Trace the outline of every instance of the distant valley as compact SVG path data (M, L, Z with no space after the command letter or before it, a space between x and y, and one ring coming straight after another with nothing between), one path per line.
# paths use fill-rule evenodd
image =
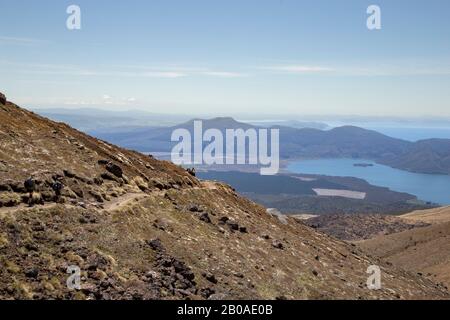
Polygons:
M316 215L331 214L370 214L374 213L385 214L401 214L415 210L435 207L433 205L418 201L416 197L410 194L397 192L384 188L371 185L363 180L349 177L336 177L313 175L282 174L275 176L262 176L257 173L230 171L201 171L196 174L202 179L222 181L231 185L240 193L258 203L270 208L275 208L285 214L312 214ZM322 191L329 191L337 196L323 196Z

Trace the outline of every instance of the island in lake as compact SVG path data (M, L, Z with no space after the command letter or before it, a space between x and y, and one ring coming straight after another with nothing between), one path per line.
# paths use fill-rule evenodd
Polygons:
M363 168L368 167L373 167L374 165L375 164L367 163L356 163L352 166L357 167L365 167Z

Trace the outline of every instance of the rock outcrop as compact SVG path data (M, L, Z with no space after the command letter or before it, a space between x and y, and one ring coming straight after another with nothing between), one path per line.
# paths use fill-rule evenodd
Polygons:
M6 96L2 93L0 91L0 104L5 105L7 101Z

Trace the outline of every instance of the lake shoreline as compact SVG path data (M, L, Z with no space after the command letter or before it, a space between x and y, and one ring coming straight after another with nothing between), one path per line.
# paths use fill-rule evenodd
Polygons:
M304 158L302 159L291 159L282 163L282 172L286 174L300 174L321 175L339 177L354 177L364 180L370 184L375 186L386 187L394 191L408 193L413 195L425 202L440 205L450 205L450 195L445 194L445 190L450 190L450 175L418 173L391 167L372 160L362 159L340 158L318 159ZM373 166L355 166L355 164L362 162L369 164L373 164Z

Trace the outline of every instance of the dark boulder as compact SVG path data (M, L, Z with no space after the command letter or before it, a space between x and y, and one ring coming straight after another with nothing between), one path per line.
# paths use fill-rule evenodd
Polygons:
M191 176L196 177L196 169L194 168L189 168L185 170L191 175Z
M246 227L241 227L243 226L239 227L239 231L242 233L248 233L248 231Z
M12 190L9 184L5 183L0 183L0 192L3 191L12 191Z
M227 217L221 217L219 220L220 223L223 224L227 223L229 220L229 218Z
M190 204L192 205L189 205L188 210L191 212L202 212L201 208L199 208L199 206L194 204Z
M101 194L94 190L90 190L89 193L97 202L102 203L104 202L103 196Z
M153 239L149 241L148 240L148 245L155 251L160 251L158 252L164 251L164 248L161 241L158 239Z
M1 93L0 94L0 104L5 105L6 105L7 100L5 95Z
M217 284L218 282L217 278L213 274L209 273L204 273L202 274L205 279L214 284Z
M108 172L106 172L101 174L101 178L104 180L107 180L112 181L119 182L118 178L115 177L115 176ZM99 179L98 182L100 181ZM102 182L103 184L103 181Z
M8 183L10 187L14 192L19 193L23 193L27 192L26 187L25 189L24 183L20 183L22 182L8 180L6 183Z
M160 190L168 190L172 188L170 184L165 182L163 182L157 179L151 179L149 185L152 187L154 187Z
M230 221L226 223L228 224L228 225L232 231L237 231L239 230L239 226L238 223L231 221Z
M84 198L84 192L82 188L78 185L73 185L71 189L75 194L76 196L80 198ZM59 191L59 193L55 190L56 195L59 196L60 196L63 188L62 187Z
M211 223L211 220L208 213L204 212L206 213L201 214L200 216L200 220L207 223Z
M207 287L205 288L204 288L200 290L200 294L204 299L208 299L211 295L215 294L215 290L213 288Z
M75 178L76 176L76 174L69 170L65 170L63 171L65 176L69 178Z
M35 268L34 268L27 270L25 273L25 275L29 278L37 278L39 274L39 271Z
M274 240L272 243L272 246L277 249L283 250L284 249L284 245L279 241L278 240Z
M123 172L122 168L115 164L110 162L106 166L106 170L108 171L117 177L120 178L123 176Z
M95 184L101 186L103 183L104 182L102 177L95 177L93 181Z

